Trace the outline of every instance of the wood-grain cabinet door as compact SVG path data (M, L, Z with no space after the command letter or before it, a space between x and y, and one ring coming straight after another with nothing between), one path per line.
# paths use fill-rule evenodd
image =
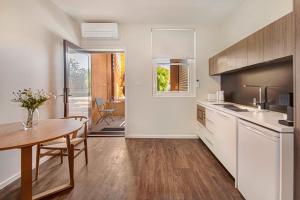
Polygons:
M216 61L218 75L219 74L227 71L227 52L225 51L223 51L219 54L218 55Z
M226 71L227 71L227 56L225 50L217 55L209 59L209 75L217 75Z
M248 66L256 64L261 63L264 61L264 31L262 30L259 31L253 34L247 38L247 62Z
M209 59L209 74L211 75L215 75L220 74L225 72L229 72L246 66L247 64L247 40L242 40L242 41L223 51L217 55Z
M295 51L295 25L294 13L290 13L284 18L286 18L287 36L287 53L286 51L287 56L294 55Z
M213 76L211 75L216 75L218 72L218 66L216 64L216 56L214 56L210 58L209 61L209 75Z
M294 48L293 47L293 40L294 36L293 29L294 31L293 24L293 15L292 13L280 19L269 25L263 29L264 35L264 61L269 61L293 55Z
M231 71L235 69L236 69L237 65L236 58L236 45L230 47L226 50L227 58L227 62L226 71Z
M247 51L247 40L245 39L241 40L243 41L238 42L235 46L235 54L236 58L235 56L236 62L235 60L236 64L235 69L237 69L247 66L248 61L246 60L248 60Z

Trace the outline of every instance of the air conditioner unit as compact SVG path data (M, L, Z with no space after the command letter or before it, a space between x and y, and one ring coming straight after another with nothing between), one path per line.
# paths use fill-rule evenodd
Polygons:
M94 38L111 39L118 39L118 24L116 23L82 23L81 26L82 37L85 38Z

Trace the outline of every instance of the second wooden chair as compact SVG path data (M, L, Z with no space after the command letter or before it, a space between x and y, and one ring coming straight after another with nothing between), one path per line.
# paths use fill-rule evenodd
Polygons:
M36 158L36 167L35 180L37 180L38 179L39 171L40 158L44 157L45 156L60 156L61 160L61 165L63 162L63 156L68 156L66 139L65 138L62 138L44 143L37 145ZM83 126L77 133L72 135L71 140L71 145L73 145L75 153L74 154L74 158L76 158L80 153L85 152L85 158L86 164L88 164L88 160L87 139L87 125L88 121L87 117L83 116L69 116L71 117L67 117L67 119L72 119L82 121L84 125ZM78 148L78 146L83 143L83 147L82 148ZM46 150L45 152L41 152L42 150Z

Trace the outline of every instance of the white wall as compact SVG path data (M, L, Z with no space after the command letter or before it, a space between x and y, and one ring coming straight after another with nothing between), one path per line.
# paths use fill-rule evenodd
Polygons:
M0 5L0 78L1 82L0 87L0 108L1 112L0 119L0 123L4 123L16 121L20 121L23 119L21 110L15 103L9 102L13 98L12 93L13 90L25 88L42 88L48 91L58 94L62 94L63 84L63 38L67 39L78 44L80 40L80 36L79 25L68 16L48 1L34 0L28 0L24 1L16 0L1 0ZM0 188L16 178L20 170L20 150L0 151ZM55 101L50 102L40 110L41 118L63 117L63 109L62 98Z
M120 39L115 41L88 40L86 39L82 40L81 46L88 49L111 48L124 48L126 51L126 58L127 62L126 69L126 78L128 91L126 91L127 105L127 132L129 137L190 137L194 135L194 122L196 118L196 98L158 98L152 96L152 75L151 40L151 28L196 28L197 34L197 60L198 76L200 79L201 86L198 90L199 96L204 96L207 92L216 90L219 85L219 80L208 77L208 58L216 49L213 44L215 39L216 32L214 28L208 27L183 26L143 25L124 25L120 24Z
M238 9L229 16L224 22L220 28L220 47L219 52L220 51L233 44L248 36L269 24L273 22L287 14L293 11L293 0L245 0Z

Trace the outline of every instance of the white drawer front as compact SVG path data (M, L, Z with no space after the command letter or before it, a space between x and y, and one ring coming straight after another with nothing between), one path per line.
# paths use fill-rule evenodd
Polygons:
M215 119L215 111L211 109L207 108L206 108L205 112L207 113L205 113L206 119L213 120Z

